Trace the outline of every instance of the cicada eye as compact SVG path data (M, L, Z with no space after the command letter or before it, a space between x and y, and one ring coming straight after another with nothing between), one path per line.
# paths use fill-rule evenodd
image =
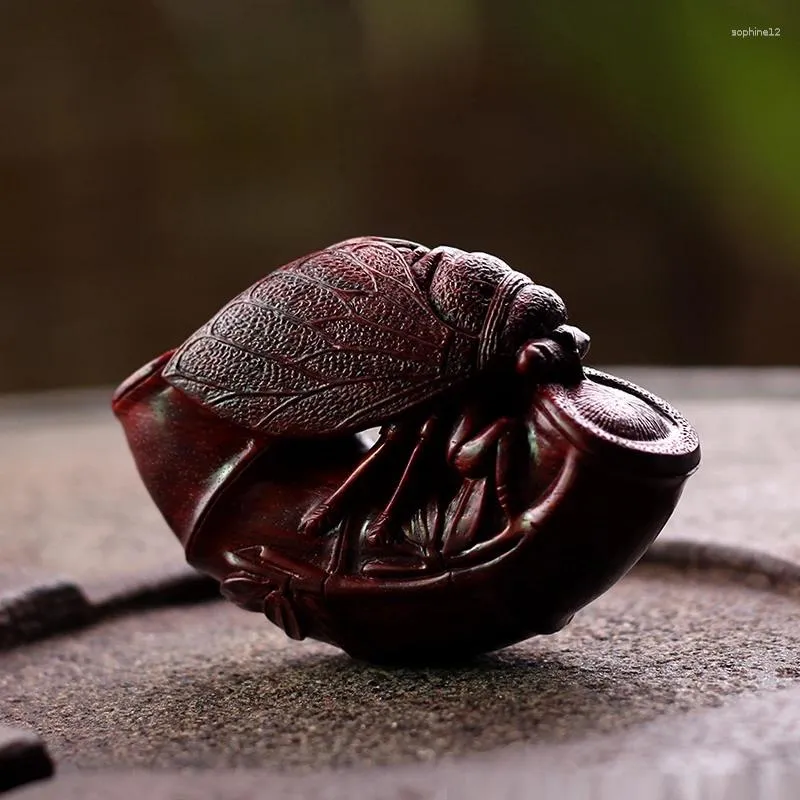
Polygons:
M528 283L519 291L510 307L505 323L500 348L509 355L516 354L521 346L530 341L547 336L566 321L566 307L560 296L550 289L546 287Z
M534 284L527 293L526 302L530 308L529 314L533 315L536 323L540 328L540 333L549 332L562 325L567 320L567 313L564 301L556 292L545 286Z

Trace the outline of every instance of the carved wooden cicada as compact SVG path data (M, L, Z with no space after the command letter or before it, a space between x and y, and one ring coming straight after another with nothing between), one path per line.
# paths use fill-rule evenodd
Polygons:
M582 367L589 337L567 323L563 300L493 256L445 247L430 249L408 241L364 237L337 244L278 269L234 299L184 343L127 379L113 400L145 484L195 566L220 579L224 594L247 609L261 610L293 637L314 636L368 659L448 658L499 647L534 634L558 629L581 607L619 578L639 558L670 516L685 480L700 461L696 434L676 411L640 388ZM379 426L377 440L363 432Z

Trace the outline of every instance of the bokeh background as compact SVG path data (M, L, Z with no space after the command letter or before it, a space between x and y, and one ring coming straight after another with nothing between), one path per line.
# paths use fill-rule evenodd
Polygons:
M180 342L227 299L279 264L348 236L371 232L494 252L566 298L573 321L593 335L593 363L704 364L791 364L800 362L800 2L663 0L616 2L461 0L5 0L0 6L0 391L116 383L149 358ZM732 37L731 29L780 27L780 37Z

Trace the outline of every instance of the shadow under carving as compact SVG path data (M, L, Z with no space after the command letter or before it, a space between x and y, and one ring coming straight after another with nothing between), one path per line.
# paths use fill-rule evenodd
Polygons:
M404 763L490 751L510 744L567 740L593 730L615 729L647 716L641 698L659 694L668 702L671 690L615 676L603 669L586 669L566 664L552 654L532 657L512 652L479 657L461 668L385 669L356 662L344 655L302 658L268 673L242 665L208 677L199 672L163 689L170 699L166 714L148 734L151 751L122 753L95 751L90 760L114 764L180 767L211 767L234 766L310 770L338 766ZM124 737L124 730L117 730L117 746Z
M96 768L257 767L295 771L354 765L396 764L489 752L505 747L576 741L595 733L617 731L668 715L722 703L726 697L796 682L796 654L800 641L794 601L778 593L727 584L709 590L683 573L643 567L557 636L540 638L448 668L386 668L367 665L315 643L293 645L249 622L238 627L239 615L218 603L109 620L104 625L9 654L11 672L20 676L6 686L17 701L0 702L0 711L16 724L34 724L64 767Z

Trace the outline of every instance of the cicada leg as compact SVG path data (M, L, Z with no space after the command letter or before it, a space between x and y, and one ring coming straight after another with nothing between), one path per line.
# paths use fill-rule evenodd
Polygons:
M474 433L476 426L476 419L468 413L461 416L455 428L448 447L448 461L462 476L473 478L485 476L490 470L491 460L494 456L497 443L503 435L507 427L508 418L501 418L491 423L478 433Z
M411 433L406 426L398 424L388 424L382 429L378 440L344 482L328 498L309 509L302 518L299 528L301 534L313 536L318 535L338 524L343 519L349 499L357 491L365 476L402 440L408 438Z
M403 501L406 497L412 485L419 463L427 450L439 426L439 418L435 415L431 415L421 426L411 453L393 494L385 507L370 523L367 530L367 539L373 544L387 541L390 535L392 527L396 524Z
M535 453L528 435L528 428L523 420L515 418L506 418L504 431L497 442L495 469L495 481L498 501L506 517L509 521L515 518L525 510L528 499L526 489L530 482L531 468L531 460L535 458Z
M531 455L525 424L520 420L510 417L502 417L490 423L476 434L470 435L475 427L475 416L466 412L459 420L455 428L448 452L448 460L464 477L477 478L490 474L493 465L497 498L504 514L510 519L522 510L524 493L521 483L530 472L529 466Z

